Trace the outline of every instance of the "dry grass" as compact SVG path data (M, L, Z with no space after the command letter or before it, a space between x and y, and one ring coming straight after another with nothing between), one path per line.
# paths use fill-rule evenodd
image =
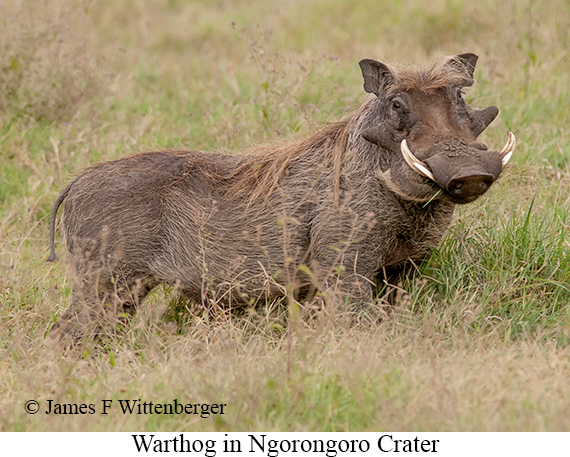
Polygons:
M37 120L60 121L67 121L77 114L77 111L93 98L99 90L98 68L102 63L102 59L90 49L90 43L82 37L82 25L85 25L85 13L81 7L69 7L57 2L42 2L41 6L27 2L8 2L2 6L2 19L0 39L0 88L0 110L16 113L23 117L30 117Z
M242 2L213 1L202 4L182 1L84 2L3 0L0 4L0 387L1 430L569 430L570 246L569 70L570 17L566 1L439 1L427 3L362 1L357 4L338 1ZM54 198L74 173L90 164L157 147L240 150L255 143L310 131L363 100L357 61L368 56L409 64L463 51L481 55L472 96L478 105L499 104L502 114L485 135L490 144L501 144L506 128L515 132L520 143L510 168L484 199L461 209L444 244L404 287L396 312L375 329L351 329L339 324L331 310L310 310L313 317L289 322L286 307L273 302L240 315L210 319L171 308L178 305L167 290L157 290L126 332L82 359L47 345L44 337L52 322L69 304L70 290L64 261L47 266L48 213ZM25 400L99 404L104 399L228 403L228 415L214 418L106 415L53 416L25 414Z
M318 328L294 328L282 337L269 337L265 334L244 332L237 323L222 322L203 328L198 327L182 336L128 336L109 348L115 355L112 361L104 353L81 361L58 358L56 351L23 342L2 365L2 373L12 373L1 407L15 414L1 417L2 430L168 430L197 431L295 430L300 431L366 430L514 431L519 430L568 430L568 348L558 348L553 344L536 345L531 342L505 342L499 337L501 328L476 338L467 331L468 320L444 338L438 330L440 322L421 322L409 315L396 317L371 333ZM113 409L110 415L61 416L27 415L22 410L23 403L32 397L45 401L93 403L100 412L102 399L139 399L156 402L170 402L175 398L184 403L227 403L227 415L206 419L184 416L124 415Z

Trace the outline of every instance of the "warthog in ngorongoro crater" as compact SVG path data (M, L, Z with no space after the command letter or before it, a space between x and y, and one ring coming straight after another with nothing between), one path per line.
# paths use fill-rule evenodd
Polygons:
M349 116L304 139L262 146L242 155L175 150L142 153L88 168L71 181L57 198L51 211L50 260L54 259L54 235L57 210L64 201L63 228L75 281L70 307L55 325L52 334L79 337L107 331L126 315L132 315L151 289L164 282L202 307L248 304L259 298L285 296L290 300L307 300L319 293L327 304L333 303L356 319L375 315L383 300L374 298L374 282L387 283L400 276L410 260L419 260L437 246L450 223L455 205L472 202L491 188L514 151L515 139L512 132L500 153L476 140L499 113L496 106L474 111L463 99L462 88L472 85L477 56L472 53L443 58L428 68L398 68L367 59L360 62L366 92L374 95Z

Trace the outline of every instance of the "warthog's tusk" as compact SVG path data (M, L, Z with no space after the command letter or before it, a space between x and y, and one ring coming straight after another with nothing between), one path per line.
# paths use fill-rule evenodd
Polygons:
M511 132L508 132L508 139L506 144L500 153L502 157L502 166L505 166L510 159L515 148L516 144L516 139L515 135Z
M435 181L435 179L433 175L425 163L422 162L413 155L407 145L406 139L403 139L401 143L401 150L403 157L410 167L419 174L432 180Z

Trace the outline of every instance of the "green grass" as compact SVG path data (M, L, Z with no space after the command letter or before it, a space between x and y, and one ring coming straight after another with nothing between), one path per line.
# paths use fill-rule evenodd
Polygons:
M157 430L331 430L569 430L570 324L570 85L570 15L565 1L437 1L418 6L417 2L340 1L240 2L213 1L65 2L60 0L30 4L5 0L0 5L0 410L0 430ZM519 143L511 164L486 196L460 209L442 245L402 287L394 314L376 329L360 330L335 326L325 313L287 325L286 307L274 302L215 322L179 307L166 288L154 292L127 332L84 358L62 355L44 340L48 328L70 303L70 286L60 232L56 243L60 261L47 265L49 212L55 197L73 175L87 166L143 150L172 147L235 152L266 141L307 134L365 100L357 62L364 57L413 64L464 51L480 55L475 85L467 95L475 106L499 105L502 113L484 135L489 145L502 145L507 129L515 132ZM72 416L27 415L22 406L30 399L101 405L102 399L134 399L228 404L227 415L203 419L187 416L125 416L121 414Z

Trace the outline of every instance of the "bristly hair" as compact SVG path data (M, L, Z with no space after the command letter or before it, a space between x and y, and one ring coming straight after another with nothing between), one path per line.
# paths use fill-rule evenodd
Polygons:
M228 183L228 195L243 196L247 192L250 203L261 198L267 199L277 186L289 167L298 160L308 154L320 155L323 162L329 162L336 175L340 176L341 161L346 147L348 120L341 120L326 126L314 134L301 140L259 146L244 155L244 160L232 174L225 177ZM334 190L339 186L336 182Z
M464 64L455 56L448 56L440 59L427 68L407 67L396 65L389 65L390 69L396 82L388 89L387 94L391 95L398 92L418 91L429 93L450 86L466 87L472 85L474 81L470 74L466 70Z

